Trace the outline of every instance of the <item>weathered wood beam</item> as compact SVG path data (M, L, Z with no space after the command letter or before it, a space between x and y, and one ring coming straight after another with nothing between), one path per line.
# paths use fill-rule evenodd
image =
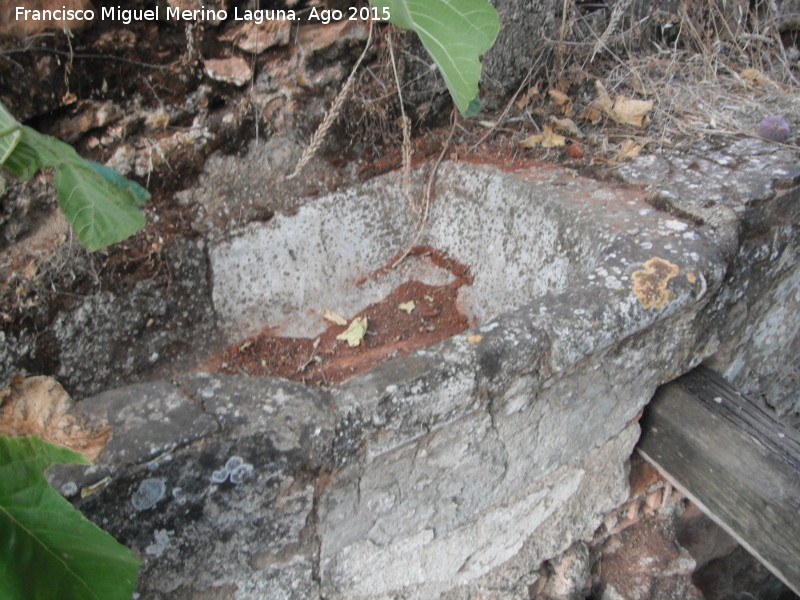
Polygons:
M777 420L765 406L739 393L714 372L702 367L660 388L645 413L642 423L643 431L638 450L643 457L795 592L800 594L800 433Z

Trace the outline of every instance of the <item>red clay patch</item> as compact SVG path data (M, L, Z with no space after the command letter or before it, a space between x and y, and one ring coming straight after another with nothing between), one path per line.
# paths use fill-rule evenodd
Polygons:
M435 264L446 269L455 276L454 281L444 286L433 286L414 281L403 283L381 301L371 305L358 314L350 316L349 321L356 317L366 317L368 322L367 332L359 346L349 347L347 342L335 338L348 327L331 323L325 331L315 339L274 336L268 326L252 337L232 345L207 359L203 365L205 370L217 373L280 377L314 385L327 385L340 383L381 363L407 354L416 349L427 347L468 329L471 325L466 316L460 312L456 302L459 287L473 282L468 268L433 248L421 246L413 249L408 255L427 258ZM391 268L399 254L369 276L374 277ZM413 300L415 307L410 313L400 309L399 305Z

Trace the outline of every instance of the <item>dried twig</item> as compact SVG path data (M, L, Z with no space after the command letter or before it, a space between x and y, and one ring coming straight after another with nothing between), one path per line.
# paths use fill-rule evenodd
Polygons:
M605 47L610 37L614 34L621 19L625 11L629 6L633 0L617 0L614 5L609 21L608 25L601 36L597 41L594 46L589 62L593 61L596 54Z
M351 92L355 81L355 76L371 45L373 33L373 22L370 20L369 32L366 44L362 52L350 73L344 85L336 97L331 107L306 148L293 172L286 179L292 179L296 177L306 165L316 154L323 143L332 126L340 114L345 101Z
M441 151L432 169L427 182L424 195L422 215L420 219L420 224L414 237L406 250L392 265L393 269L397 267L410 253L417 243L427 223L429 215L434 184L437 171L448 149L456 128L457 120L456 110L454 109L452 115L452 123L450 131Z
M396 84L398 97L400 106L403 138L402 154L403 184L404 190L409 207L413 211L419 213L419 207L416 206L411 191L411 160L412 156L411 133L410 121L404 110L404 104L402 94L402 86L400 81L395 59L393 44L393 37L390 30L387 40L390 58L393 72Z

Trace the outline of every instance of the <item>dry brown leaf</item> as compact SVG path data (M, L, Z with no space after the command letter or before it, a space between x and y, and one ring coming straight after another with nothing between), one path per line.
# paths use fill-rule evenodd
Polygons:
M525 108L530 102L533 98L540 95L539 88L538 90L539 83L537 82L534 86L530 87L521 98L516 101L515 106L521 110Z
M568 95L556 89L547 90L553 103L557 105L565 116L570 117L574 114L572 105L572 101Z
M613 106L613 102L601 81L595 80L595 85L598 96L598 98L595 102L596 106L601 110L607 113L611 112Z
M593 102L581 112L578 116L589 121L595 126L601 119L603 115L603 112L600 107L596 102Z
M74 404L66 391L55 379L43 376L25 378L19 375L12 378L10 387L0 391L0 435L17 436L36 435L54 444L77 451L93 461L97 458L111 434L110 428L104 424L90 424L86 419L69 413Z
M595 85L598 97L592 105L603 111L616 122L620 124L627 124L642 128L648 123L648 114L654 104L652 100L638 100L619 95L613 102L602 82L596 80ZM599 114L585 115L593 124L599 120ZM590 112L591 106L586 112Z
M533 134L521 142L520 145L525 148L533 148L540 145L543 148L550 148L564 146L566 143L566 138L554 132L552 128L548 125L544 125L542 134Z
M634 158L638 156L640 152L648 142L637 142L632 139L628 139L622 144L614 160L622 160Z
M609 115L617 122L621 124L629 124L639 128L644 127L648 121L648 113L653 107L654 103L651 99L646 101L633 99L620 95L617 98Z
M537 147L541 143L543 136L542 134L532 134L523 140L519 142L519 146L523 148L532 148Z
M38 268L35 260L31 260L31 262L25 267L23 271L23 275L26 280L31 281L35 278Z
M540 145L544 148L560 147L566 145L566 138L559 134L555 133L551 127L545 125L543 128L543 138Z
M555 129L564 131L573 136L579 138L584 138L583 134L575 122L569 118L562 118L562 119L551 117L551 121Z
M754 86L766 86L770 84L774 84L775 83L758 70L753 68L748 68L743 70L739 73L740 77L748 84Z

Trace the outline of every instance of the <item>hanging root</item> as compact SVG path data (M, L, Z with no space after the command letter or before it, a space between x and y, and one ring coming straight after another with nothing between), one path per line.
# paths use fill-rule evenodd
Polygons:
M411 162L412 156L411 133L411 125L410 120L405 112L402 94L402 86L400 81L395 59L393 44L393 39L391 32L387 38L391 63L396 85L400 107L401 115L403 139L402 154L403 182L404 192L410 209L419 216L421 210L414 201L411 189Z
M429 176L419 210L420 214L420 224L414 237L405 252L392 264L391 268L395 268L408 256L419 240L428 220L436 175L439 167L448 149L456 128L457 118L455 108L452 115L452 125L447 139L433 167Z

